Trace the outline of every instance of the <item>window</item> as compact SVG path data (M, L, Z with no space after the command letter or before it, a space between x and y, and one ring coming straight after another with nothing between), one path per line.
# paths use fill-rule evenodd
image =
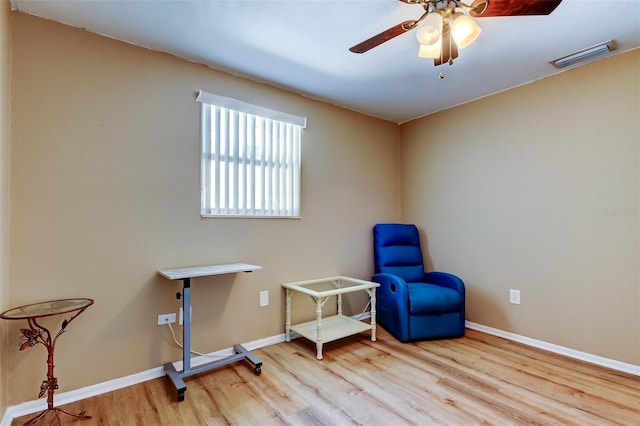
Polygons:
M201 216L272 217L300 217L300 166L302 129L306 126L306 118L265 108L240 101L200 91L196 100L201 102L201 123L202 151L201 174Z

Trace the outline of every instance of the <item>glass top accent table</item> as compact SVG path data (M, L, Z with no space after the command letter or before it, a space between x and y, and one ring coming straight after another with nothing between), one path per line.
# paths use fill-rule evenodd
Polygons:
M0 314L0 318L10 320L26 320L29 327L20 329L21 333L19 351L24 350L38 344L44 345L47 350L47 379L42 382L38 398L47 393L47 409L38 414L27 422L26 425L34 424L45 417L50 412L54 412L56 424L60 424L59 412L81 419L90 419L91 417L82 412L75 414L54 406L54 392L58 387L57 379L54 375L54 351L58 337L65 332L69 323L95 302L91 299L83 298L70 298L36 303L13 308ZM39 319L57 315L68 315L63 321L59 331L54 335L38 322Z
M316 358L321 361L323 344L334 340L370 330L372 342L376 340L376 298L375 294L378 283L340 276L281 284L286 290L286 307L285 316L286 320L285 333L285 340L290 343L292 330L304 337L316 343L317 353ZM342 311L342 295L348 293L358 291L366 291L370 299L370 323L366 323L344 315ZM293 325L291 323L291 317L292 297L295 292L305 294L311 297L316 305L316 320ZM337 296L337 314L323 319L322 314L322 308L330 296Z

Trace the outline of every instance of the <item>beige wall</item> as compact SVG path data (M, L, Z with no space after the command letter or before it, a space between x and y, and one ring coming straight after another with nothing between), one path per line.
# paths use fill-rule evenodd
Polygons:
M10 110L11 93L10 76L11 50L11 38L10 5L8 0L0 0L0 312L8 309L9 279L9 198L11 117ZM7 402L7 395L6 391L8 384L8 346L7 325L6 321L0 321L0 413L4 413Z
M432 267L457 273L466 281L468 292L468 319L481 324L625 362L640 364L640 275L639 268L640 156L640 50L636 50L409 123L402 127L402 220L416 223L424 231ZM521 289L521 306L508 303L509 289Z
M181 351L173 345L168 328L156 326L157 314L177 311L181 302L174 295L182 287L157 276L157 269L229 262L252 262L265 268L258 272L194 280L192 284L193 308L193 348L205 352L284 333L283 282L339 274L368 279L372 273L371 228L378 221L399 220L398 126L157 53L20 13L14 13L13 129L11 255L11 305L65 297L91 297L96 304L75 320L59 341L55 362L62 392L135 373L181 359ZM199 107L194 94L201 89L309 117L303 136L302 220L201 219L199 215ZM46 371L44 353L40 347L21 353L10 352L10 405L33 399ZM351 297L348 304L354 314L366 305L361 297ZM271 305L259 309L259 291L269 289Z
M8 160L8 90L13 92L11 182L11 270L3 269L0 305L9 306L62 297L92 297L97 303L74 322L58 344L56 364L62 392L135 373L182 358L165 328L154 325L158 313L176 312L181 303L173 297L180 286L157 277L157 268L242 261L263 265L263 271L194 281L194 347L205 352L282 333L283 311L280 282L340 273L367 279L372 272L371 227L375 222L401 220L418 224L424 232L430 263L437 269L453 271L467 281L469 320L622 361L640 364L639 212L639 52L629 53L406 124L400 127L160 54L19 13L11 13L13 35L3 27L0 50L3 167ZM303 143L303 218L299 220L201 219L199 215L198 106L193 97L199 88L309 117ZM33 398L45 374L44 352L40 346L22 353L2 345L2 371L13 371L8 384L0 387L10 406ZM508 288L522 290L521 306L508 305ZM7 176L2 174L2 217L7 219ZM258 308L258 293L270 290L271 306ZM3 337L13 344L19 325L12 323ZM364 306L362 298L352 298L348 305L354 313ZM13 85L5 74L13 51ZM6 240L1 259L8 260ZM2 24L7 23L7 10L2 10Z

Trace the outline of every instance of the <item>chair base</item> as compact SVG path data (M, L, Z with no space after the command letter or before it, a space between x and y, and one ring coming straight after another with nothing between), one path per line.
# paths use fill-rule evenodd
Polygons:
M382 326L386 330L398 340L404 343L410 342L431 340L455 338L463 337L465 333L464 319L458 311L446 314L418 316L411 316L407 322L405 322L406 326L394 326L394 322L379 313L378 318L378 325ZM397 322L402 324L402 321Z

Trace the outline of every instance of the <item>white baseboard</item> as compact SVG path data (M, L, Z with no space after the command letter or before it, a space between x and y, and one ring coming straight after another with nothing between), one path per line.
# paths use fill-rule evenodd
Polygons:
M88 398L139 383L160 377L165 374L163 367L158 367L143 372L78 389L70 391L55 394L55 401L56 405L62 405ZM45 410L47 407L47 403L46 399L38 399L7 408L1 426L9 426L14 418Z
M113 391L157 378L165 376L164 367L161 366L138 373L101 383L70 391L55 394L55 402L56 406L66 404ZM2 419L0 426L10 426L13 419L30 414L45 410L47 407L47 403L46 399L38 399L7 408ZM257 340L241 345L250 351L285 341L285 335L283 334ZM195 367L212 361L209 357L223 357L232 355L235 353L232 347L226 349L200 356L192 358L190 366ZM178 361L173 363L178 371L182 370L183 361Z
M468 321L466 321L466 327L528 345L598 365L640 376L640 366L617 361L526 337ZM164 368L161 366L138 373L90 386L66 392L58 393L55 396L56 405L62 405L88 398L161 377L165 375ZM47 406L46 400L38 399L7 408L2 419L0 426L11 426L12 419L44 410ZM286 341L284 333L243 344L250 351ZM219 357L228 356L234 354L233 347L201 356L192 358L192 367L204 364L211 361L208 357ZM178 371L182 371L182 361L178 361L173 363ZM369 315L357 315L358 319L367 319ZM292 333L292 338L298 338L296 334Z
M464 322L467 328L479 331L538 348L569 357L612 369L640 376L640 366L619 361L576 350L527 337L486 326L468 321Z

